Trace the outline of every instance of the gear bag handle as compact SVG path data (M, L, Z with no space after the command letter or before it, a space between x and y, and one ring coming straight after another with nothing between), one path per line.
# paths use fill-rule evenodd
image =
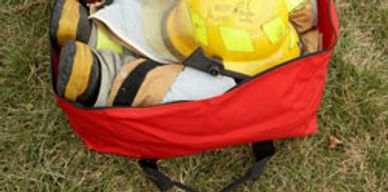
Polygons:
M266 165L271 156L275 153L275 149L272 141L266 141L264 142L258 142L252 144L252 148L256 161L254 165L250 168L246 174L235 181L220 191L223 192L231 192L235 190L244 184L249 181L257 181L260 177L263 172ZM177 187L186 191L187 192L198 192L198 191L180 182L172 180L171 178L167 176L163 173L158 170L157 160L150 160L144 159L139 161L139 164L142 168L146 174L149 179L159 188L160 192L165 192L169 191L172 187Z

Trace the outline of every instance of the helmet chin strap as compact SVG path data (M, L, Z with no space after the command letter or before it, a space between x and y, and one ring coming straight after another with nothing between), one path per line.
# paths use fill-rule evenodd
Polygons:
M197 48L184 62L183 60L183 65L208 73L214 76L222 75L231 77L240 80L244 80L249 78L250 76L243 74L226 70L223 64L221 59L214 58L212 59L205 55L203 49L201 48Z

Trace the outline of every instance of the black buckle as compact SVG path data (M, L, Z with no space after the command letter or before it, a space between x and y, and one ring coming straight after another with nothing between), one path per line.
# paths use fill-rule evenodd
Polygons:
M224 67L221 63L222 63L221 60L215 59L213 60L207 57L204 53L202 48L198 48L194 53L189 56L183 63L186 66L194 68L204 72L206 72L214 76L216 76L224 73L225 68Z
M184 62L183 60L183 65L208 73L214 76L222 75L231 77L237 79L243 80L249 78L249 76L239 73L230 71L225 69L224 65L222 63L222 59L216 58L210 58L204 54L203 48L199 48L193 52Z

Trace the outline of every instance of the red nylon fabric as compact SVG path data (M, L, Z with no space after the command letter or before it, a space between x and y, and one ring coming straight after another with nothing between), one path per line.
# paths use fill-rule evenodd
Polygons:
M221 96L205 100L199 101L171 104L145 108L80 109L56 96L58 104L66 114L72 128L82 139L87 147L100 152L116 154L136 158L147 158L162 159L194 154L227 146L277 139L310 135L317 131L317 115L325 83L328 63L337 39L338 29L338 20L332 0L319 0L319 27L324 36L324 45L326 51L293 61L264 74Z

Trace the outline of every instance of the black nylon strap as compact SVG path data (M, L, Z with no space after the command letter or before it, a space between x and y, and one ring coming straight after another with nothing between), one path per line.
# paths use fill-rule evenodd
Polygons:
M271 156L275 153L275 149L272 141L267 141L263 142L259 142L252 145L252 149L256 159L256 163L249 170L245 175L229 185L220 192L231 192L238 188L242 185L249 181L257 181L263 172L266 165ZM166 192L175 186L188 192L197 192L197 191L179 182L173 180L158 170L157 160L140 160L139 164L143 169L147 175L149 179L155 183L161 192Z
M127 77L121 86L115 98L114 102L114 106L131 106L141 86L145 79L147 74L153 69L161 65L157 63L150 60L146 60L146 61L138 65Z
M252 148L256 161L259 162L259 161L268 157L272 157L275 153L275 148L272 140L268 141L258 142L252 144Z
M267 158L255 163L255 164L246 174L246 175L238 179L234 182L230 184L221 191L222 192L231 192L235 190L244 184L249 181L257 181L260 176L263 172L267 162L268 162L269 158Z
M275 152L275 148L273 144L273 141L266 141L262 142L252 143L252 149L255 156L256 161L255 163L244 176L238 179L234 182L229 185L220 192L231 192L235 190L244 184L249 181L257 181L260 177L262 174L269 159L273 156Z
M176 181L174 181L170 178L164 174L159 171L158 168L157 161L155 160L144 160L139 160L139 164L143 169L147 175L148 178L155 183L161 192L166 192L175 186L186 191L187 192L199 192L187 186L180 182Z
M240 80L248 79L250 77L247 75L227 70L222 63L221 59L211 59L205 55L203 49L199 48L193 52L184 62L183 60L183 65L208 73L215 76L220 75L228 76Z

